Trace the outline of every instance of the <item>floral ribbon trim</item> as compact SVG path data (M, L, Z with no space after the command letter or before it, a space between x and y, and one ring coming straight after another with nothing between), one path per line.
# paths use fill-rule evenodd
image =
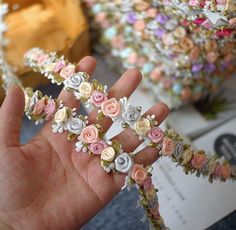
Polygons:
M107 94L106 91L107 87L102 85L98 81L94 80L90 83L88 81L90 76L85 72L76 72L76 65L70 63L62 57L57 57L56 53L54 52L47 53L43 50L38 48L33 48L25 54L25 64L30 67L36 72L39 72L49 79L50 79L52 83L59 85L63 84L65 90L71 91L75 96L77 100L80 100L85 103L95 107L99 106L104 99L106 99Z
M47 96L43 96L40 91L33 92L31 88L27 88L25 91L26 103L25 111L27 116L31 119L36 121L36 124L44 121L52 119L52 128L53 132L61 133L64 131L68 131L68 140L77 140L75 145L78 152L82 151L91 154L101 154L101 164L106 171L109 172L114 170L118 171L113 161L117 151L119 154L122 150L121 146L115 142L112 146L105 150L104 149L108 144L102 140L104 135L102 128L98 125L91 125L87 126L88 123L87 116L76 115L76 109L71 109L64 106L61 101L59 103L55 100ZM140 140L144 140L150 147L157 148L162 156L169 156L177 165L182 166L186 174L192 173L196 173L197 176L208 176L210 182L216 179L224 181L230 178L232 179L236 179L236 167L229 164L229 162L216 156L209 156L202 150L196 150L188 144L184 143L183 138L176 132L170 129L163 132L161 128L159 128L154 115L150 116L142 117L139 112L137 117L132 115L127 117L138 118L129 123L129 126L134 132ZM138 108L129 104L129 108ZM128 114L130 110L126 110L124 114ZM128 124L123 121L123 125ZM114 108L114 105L110 107Z

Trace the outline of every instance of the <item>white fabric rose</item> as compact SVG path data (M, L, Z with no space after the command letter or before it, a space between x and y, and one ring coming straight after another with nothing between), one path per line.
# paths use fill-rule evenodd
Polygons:
M72 118L68 123L67 125L68 131L74 134L79 135L82 131L83 129L86 125L84 121L83 121L79 118Z
M126 107L125 108L123 113L122 114L123 119L124 117L125 122L129 124L130 125L134 124L140 117L140 115L141 109L139 107L135 107L135 106L130 105Z
M88 77L87 78L86 73L82 72L79 72L75 73L71 76L69 78L65 79L63 83L64 83L65 89L73 89L77 91L79 91L79 87L81 83L85 81Z
M132 159L129 154L128 154L124 152L124 153L121 154L116 157L115 162L115 169L120 172L122 173L126 173L129 172L133 165L133 163Z

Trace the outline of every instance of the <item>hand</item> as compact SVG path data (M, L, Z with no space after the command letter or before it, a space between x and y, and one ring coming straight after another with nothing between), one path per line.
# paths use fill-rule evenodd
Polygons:
M56 230L73 229L78 228L83 225L108 203L120 190L124 182L125 175L111 174L106 173L100 165L100 158L86 154L76 152L74 144L66 140L66 134L54 134L51 130L51 122L46 123L40 133L25 145L20 145L19 137L24 107L24 94L18 86L13 86L9 91L0 110L0 223L4 224L6 229L28 229L32 230L51 229ZM139 84L141 80L141 74L136 70L132 69L127 71L123 75L109 91L109 97L114 97L118 99L124 96L129 97ZM113 138L121 143L125 151L131 152L141 143L129 128ZM135 163L149 164L153 163L158 157L157 150L147 147L135 157ZM159 103L151 108L146 114L155 114L160 124L165 119L168 113L168 109L166 105ZM78 65L78 70L87 72L91 76L96 66L96 60L91 57L85 57ZM59 96L59 100L63 100L64 104L69 107L79 107L79 103L70 92L62 91ZM107 118L100 123L106 132L113 122ZM89 113L89 119L90 123L97 123L96 118L96 111Z

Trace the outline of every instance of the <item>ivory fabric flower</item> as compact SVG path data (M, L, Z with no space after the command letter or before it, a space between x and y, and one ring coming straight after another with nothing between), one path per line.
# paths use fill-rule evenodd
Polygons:
M101 160L107 161L108 162L112 162L115 157L115 152L114 148L110 147L108 147L104 149L101 154Z
M104 149L108 147L107 143L102 140L99 141L94 143L92 143L90 144L88 148L89 148L89 149L92 153L97 155L101 154Z
M36 104L33 110L33 114L36 115L38 115L42 113L46 105L46 100L47 99L43 98L39 100Z
M146 191L145 192L146 199L149 201L150 200L154 199L156 195L156 192L154 186L152 188Z
M153 143L157 143L162 142L163 138L164 135L162 130L160 129L162 128L157 127L153 127L148 133L148 137L150 138Z
M84 121L79 118L75 117L73 118L68 122L67 127L68 131L74 134L79 135L82 131L83 129L86 125Z
M87 99L93 94L94 89L91 83L87 82L82 82L79 86L79 88L78 88L81 95L83 97Z
M142 119L138 121L135 123L134 124L134 129L137 135L141 136L145 136L150 130L151 129L150 122L148 119L144 118L142 118Z
M101 104L101 110L102 112L106 117L115 118L119 115L121 111L121 107L120 102L119 102L114 98L110 98L112 99L109 99L105 101Z
M54 118L54 122L57 123L65 122L68 118L67 111L66 107L64 107L60 109L55 113Z
M95 90L92 95L91 98L91 102L92 102L94 106L99 107L100 107L103 102L107 100L107 96L102 92L98 90Z
M52 100L48 100L47 104L44 109L44 111L46 115L46 121L50 120L56 111L56 105L54 101Z
M79 138L81 141L88 144L95 143L97 142L99 138L98 135L99 135L98 133L98 129L94 126L96 125L90 125L88 126L82 130L82 131Z
M189 149L185 149L187 150L184 150L182 157L183 161L182 162L183 164L187 164L191 159L193 154L191 150Z
M175 144L173 140L169 138L165 138L162 144L162 151L163 155L168 156L173 154L175 149Z
M68 64L67 66L62 69L61 68L60 75L61 77L66 79L67 78L68 78L74 74L75 72L75 65L72 64Z
M147 171L142 165L136 164L135 164L132 169L131 176L132 179L139 185L140 185L146 180L148 173L147 175Z
M124 152L124 153L121 154L116 157L115 162L115 169L120 172L125 173L129 172L133 165L133 163L132 159L129 154Z
M124 117L125 122L129 124L130 125L134 124L140 117L140 112L141 110L137 107L130 105L126 107L125 108L123 113L122 114L123 119Z
M78 91L79 89L79 85L80 87L81 83L85 81L85 73L81 72L76 72L78 73L75 73L66 79L63 81L65 82L63 82L66 89L70 88Z

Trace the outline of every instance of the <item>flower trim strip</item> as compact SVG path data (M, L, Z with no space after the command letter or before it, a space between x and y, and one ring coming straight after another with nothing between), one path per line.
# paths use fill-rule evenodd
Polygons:
M232 165L226 160L215 155L207 155L204 150L200 150L194 149L191 145L184 143L183 138L177 133L170 129L165 131L164 130L164 135L162 143L162 147L159 154L163 156L169 156L172 160L172 161L176 162L177 166L181 166L186 174L196 174L197 177L201 176L207 177L211 183L215 180L225 181L230 179L235 180L236 178L236 167Z
M98 81L94 80L89 84L89 75L85 72L76 72L76 65L68 62L68 60L65 60L64 56L58 57L55 52L48 53L41 49L37 48L31 48L25 55L25 64L30 67L36 72L39 72L46 77L53 83L59 85L63 84L65 90L72 92L75 96L77 100L80 100L85 103L91 105L95 107L100 105L101 101L106 98L107 93L106 92L107 87L102 85Z
M69 140L74 140L78 137L82 130L88 123L88 117L86 116L78 115L76 112L76 108L71 109L71 108L64 106L62 101L58 102L57 100L45 95L39 90L34 91L29 87L24 89L25 99L25 114L29 119L34 121L36 125L42 123L46 121L52 121L52 131L55 133L61 133L64 131L68 131L67 138Z
M64 131L68 131L67 138L70 140L80 139L76 144L76 151L80 152L81 151L88 153L91 155L100 155L102 168L108 173L116 173L127 174L123 188L127 187L129 189L136 184L139 191L140 196L139 204L144 208L146 217L149 219L150 225L156 229L167 229L159 213L159 206L158 199L156 194L157 190L152 183L151 176L152 167L150 166L145 167L142 165L134 164L133 158L134 154L124 152L120 143L116 141L106 141L104 138L104 133L101 126L92 124L93 125L88 125L87 117L76 114L76 109L71 109L63 105L63 103L57 101L37 90L38 91L33 92L32 88L25 88L25 95L26 103L25 110L26 114L29 119L34 120L37 124L46 121L52 120L52 131L55 133L61 133Z

